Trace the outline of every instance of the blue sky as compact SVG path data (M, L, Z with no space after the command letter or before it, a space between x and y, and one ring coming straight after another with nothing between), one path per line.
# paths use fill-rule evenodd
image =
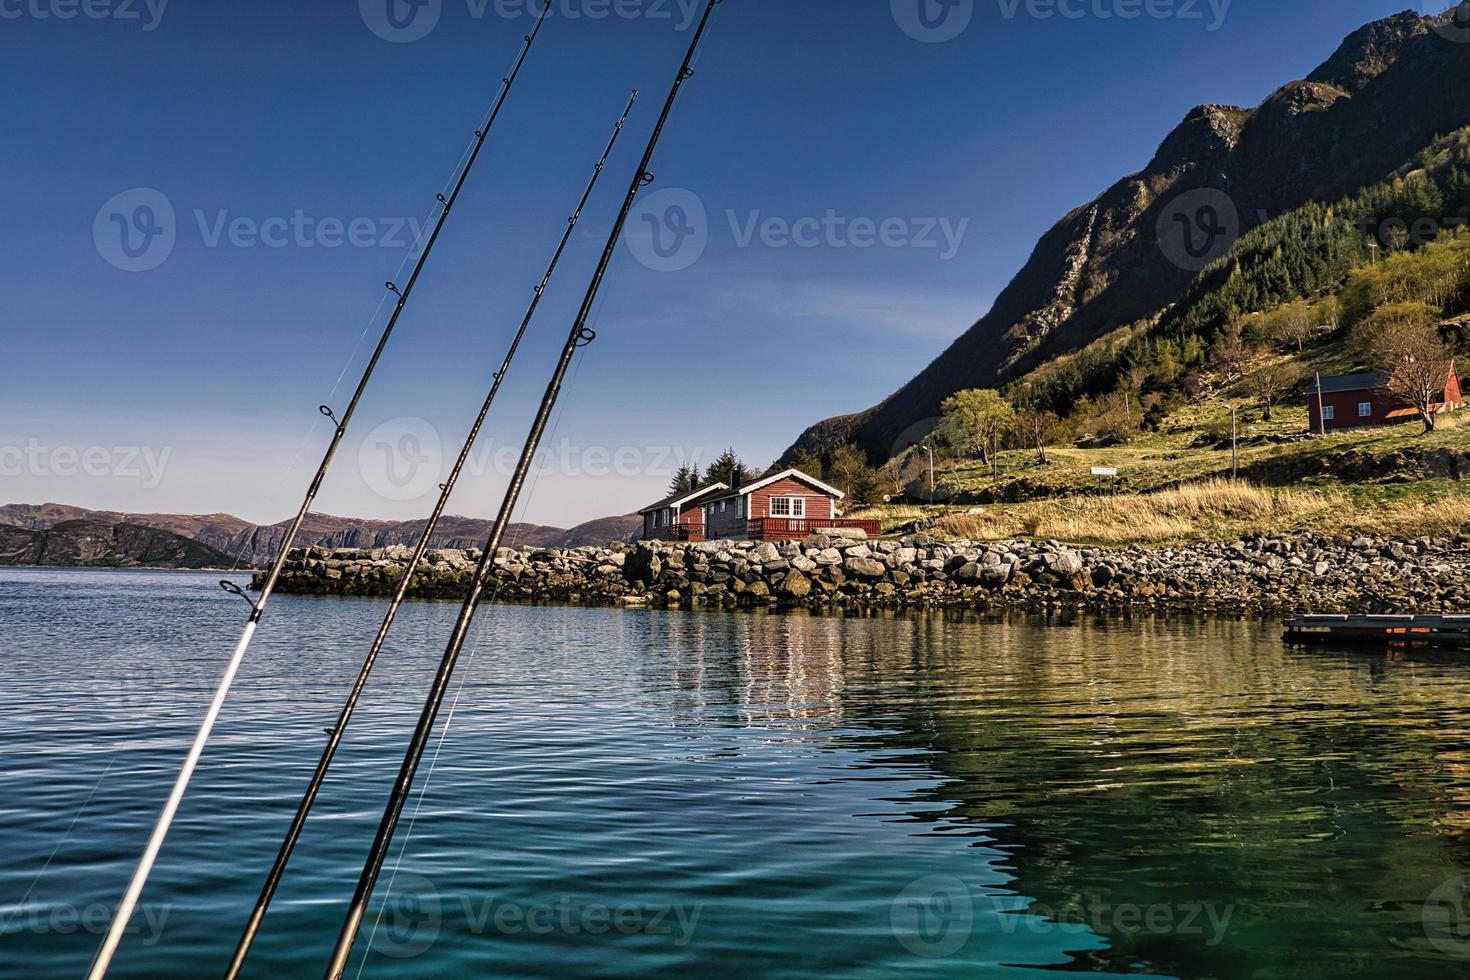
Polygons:
M614 263L597 316L599 339L578 361L521 516L557 526L633 509L658 496L682 456L712 457L729 444L756 465L768 464L810 421L873 404L912 376L984 312L1052 222L1149 159L1162 137L1197 103L1255 104L1281 83L1306 75L1355 27L1403 8L1404 2L1233 0L959 0L950 20L918 21L915 0L725 0L655 162L657 179ZM380 0L227 4L180 0L0 0L5 375L0 397L0 499L149 512L229 512L261 522L293 512L329 435L315 406L341 404L383 319L373 313L410 252L411 222L425 220L532 22L530 0L433 0L396 34ZM559 0L421 283L318 502L321 512L401 520L425 515L446 458L454 452L630 88L644 95L544 305L451 511L489 516L688 36L689 0ZM140 256L122 252L121 220Z

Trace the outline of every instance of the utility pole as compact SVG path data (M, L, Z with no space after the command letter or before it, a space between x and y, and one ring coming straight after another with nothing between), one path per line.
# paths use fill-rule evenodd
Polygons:
M920 446L928 454L929 468L929 479L930 501L932 503L936 497L935 474L934 453L932 448L929 444L925 443Z

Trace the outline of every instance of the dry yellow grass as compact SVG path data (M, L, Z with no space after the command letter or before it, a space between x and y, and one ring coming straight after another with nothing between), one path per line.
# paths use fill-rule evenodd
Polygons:
M1155 543L1244 534L1254 531L1303 526L1306 522L1320 519L1342 503L1334 495L1303 491L1270 491L1241 481L1211 480L1148 494L1105 497L1075 497L989 509L979 514L954 515L941 519L939 527L947 533L976 540L1029 537L1109 543Z
M1363 530L1398 538L1429 537L1452 537L1470 530L1470 498L1465 497L1436 498L1428 501L1411 500L1399 501L1369 516L1367 520L1357 522L1355 526Z
M897 524L932 515L933 510L918 506L898 505L886 506L880 507L872 507L860 509L844 514L844 517L857 520L870 519L882 520L887 524Z
M1302 531L1373 534L1400 539L1470 535L1470 494L1454 486L1394 499L1375 499L1374 495L1333 490L1269 489L1243 481L1212 479L1143 494L1104 496L1072 495L1016 504L994 505L959 514L936 507L904 506L870 508L847 516L881 519L889 529L921 517L938 517L937 534L979 541L1030 538L1110 545L1145 544L1160 545Z

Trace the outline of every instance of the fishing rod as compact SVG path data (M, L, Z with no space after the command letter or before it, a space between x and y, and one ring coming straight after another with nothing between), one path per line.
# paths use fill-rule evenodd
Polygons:
M441 485L441 493L354 684L334 727L326 729L328 742L290 826L225 975L225 980L236 980L247 957L358 702L399 611L410 590L411 579L429 550L430 542L488 416L500 388L531 323L638 97L635 89L621 115L544 274L499 370L445 483Z
M692 65L714 9L722 0L709 0L644 152L545 393L497 515L403 761L325 974L328 980L341 980L416 774L495 561L495 557L515 509L575 352L595 340L595 332L586 325L639 191L655 179L649 168L659 141L684 83L695 74Z
M525 41L512 69L504 79L485 124L476 132L474 145L449 196L436 195L442 210L403 289L390 282L385 286L399 298L341 418L325 405L319 411L336 424L336 429L299 510L286 533L251 610L250 616L231 656L205 716L88 975L88 980L100 980L106 975L211 734L283 570L286 557L309 512L375 370L447 220L550 10L549 1ZM244 596L242 589L231 583L222 583L226 590Z

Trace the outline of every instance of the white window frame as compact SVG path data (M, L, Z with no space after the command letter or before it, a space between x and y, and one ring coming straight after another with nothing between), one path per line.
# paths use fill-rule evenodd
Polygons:
M768 510L771 517L798 520L806 520L807 513L805 497L782 496L769 498ZM778 513L777 503L784 503L788 509L788 513Z
M1324 421L1335 421L1335 406L1327 405L1322 407L1322 416Z
M1358 418L1371 418L1373 414L1373 402L1360 402L1358 405Z

